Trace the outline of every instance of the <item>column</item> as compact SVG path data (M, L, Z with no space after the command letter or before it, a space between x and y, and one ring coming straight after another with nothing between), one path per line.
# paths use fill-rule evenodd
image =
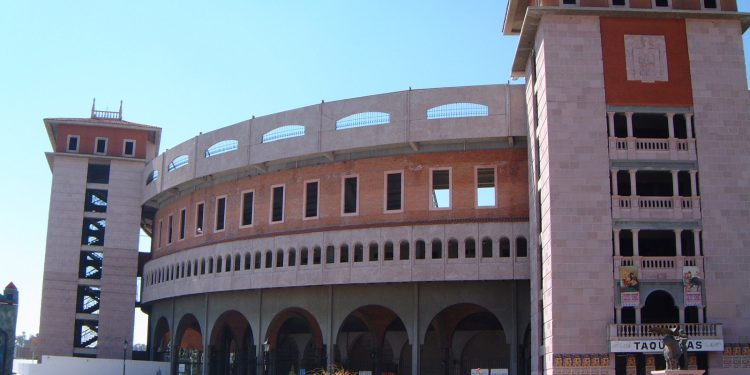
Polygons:
M685 323L685 308L684 303L682 306L678 306L679 322L680 323Z
M673 209L675 213L675 218L680 218L681 209L682 207L681 198L679 192L679 182L678 175L679 171L675 170L671 170L672 178L672 191L673 189L672 199Z
M689 173L690 177L691 189L691 197L697 197L697 171L695 170L690 170Z
M641 324L641 307L639 306L634 308L635 312L635 323L637 324Z
M616 170L611 170L611 177L612 193L615 197L619 195L618 188L618 182L617 177L618 171Z
M633 209L637 209L639 208L638 201L636 178L636 170L631 169L631 170L627 171L629 172L630 179L631 201L631 208Z
M626 112L625 114L626 118L627 132L627 137L632 139L633 135L633 128L632 119L633 113L631 112Z
M670 139L675 138L674 125L674 114L672 113L667 113L666 115L668 122L668 131L669 137Z
M696 256L703 256L703 250L700 246L700 229L695 229L693 230L694 244L695 252ZM701 261L701 263L701 268L704 268L702 267L703 265Z
M689 113L685 113L684 115L686 123L686 128L687 138L690 139L694 138L694 136L692 130L692 122L693 114Z
M608 123L609 137L615 137L614 119L615 113L616 112L609 112L607 113Z
M633 256L635 257L639 257L639 248L638 239L639 229L631 229L632 236L633 240Z
M681 233L682 229L675 229L674 231L675 235L675 239L676 247L675 252L676 256L682 256L684 255L682 249L681 237Z
M613 231L614 243L614 255L616 256L620 256L620 229L616 229Z

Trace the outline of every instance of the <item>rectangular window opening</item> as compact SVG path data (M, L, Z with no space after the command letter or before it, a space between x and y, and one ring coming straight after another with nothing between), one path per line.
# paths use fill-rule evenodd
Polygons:
M79 145L80 137L77 135L69 135L68 138L67 151L70 152L78 152L79 150Z
M669 0L654 0L654 5L657 7L669 7Z
M180 220L179 239L181 240L185 239L186 218L186 209L182 208L180 212Z
M450 170L446 169L440 169L436 170L432 170L431 203L431 207L439 209L450 208L451 203L450 180Z
M254 192L250 191L252 192L247 192L243 193L242 198L242 211L241 226L249 226L253 224L253 214L254 196Z
M476 191L477 207L495 207L496 205L495 169L496 168L477 168L476 173L477 189Z
M123 154L124 156L128 156L130 157L135 156L135 140L124 140L123 150Z
M703 4L705 9L714 9L718 8L717 0L703 0Z
M110 167L109 165L101 164L89 164L87 174L87 183L109 184Z
M168 233L167 244L171 244L173 241L173 215L169 215L168 218Z
M304 218L314 218L318 217L318 208L319 183L317 180L312 182L307 182L305 185L305 201L304 205L305 209Z
M106 154L107 152L107 138L97 137L95 141L95 153L98 154Z
M215 231L221 231L225 229L225 225L226 203L226 197L217 198L216 204L215 227Z
M107 190L93 189L86 189L85 200L85 206L84 208L86 212L104 213L107 211L108 201L107 203L108 192Z
M398 172L396 173L388 173L386 176L386 211L398 211L402 210L403 199L402 188L402 182L403 172Z
M343 214L356 214L358 211L358 199L357 195L358 191L358 177L346 177L344 180L344 184L343 191L344 189Z
M197 204L196 215L196 219L195 234L198 235L202 235L203 233L204 219L204 203L202 202Z
M280 186L276 186L272 188L272 195L271 210L272 208L271 217L271 222L282 222L284 218L283 214L284 212L284 186L282 185Z

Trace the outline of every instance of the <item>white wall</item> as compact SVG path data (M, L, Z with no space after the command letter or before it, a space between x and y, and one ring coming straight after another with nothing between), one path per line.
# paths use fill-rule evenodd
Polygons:
M89 375L112 374L121 374L123 370L123 361L114 359L96 359L50 356L43 356L40 364L17 363L17 374L22 375L57 375L62 374ZM125 374L130 375L169 375L169 362L161 362L139 361L127 360L125 363Z

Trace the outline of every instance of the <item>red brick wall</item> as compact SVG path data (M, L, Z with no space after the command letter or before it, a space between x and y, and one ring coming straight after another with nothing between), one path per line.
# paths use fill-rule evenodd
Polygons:
M502 150L436 153L406 156L383 157L301 168L267 174L216 185L193 192L159 209L155 220L154 253L156 257L204 244L302 231L332 230L338 228L432 222L488 219L495 220L526 218L528 213L527 155L525 150ZM452 194L452 208L448 210L429 210L430 168L451 168ZM492 166L496 167L497 208L475 208L475 166ZM403 170L404 198L403 213L384 213L384 187L385 171ZM342 216L342 178L350 175L359 175L359 214L352 216ZM320 179L319 219L302 220L304 180ZM269 224L271 185L285 184L284 223ZM241 192L250 189L255 191L254 223L252 227L240 228ZM227 195L226 229L221 232L213 232L216 197ZM205 201L204 228L202 236L195 236L196 203ZM179 210L187 207L186 239L179 242ZM168 217L173 214L173 242L167 246ZM156 243L160 237L158 231L160 219L163 230L160 248Z
M135 158L146 159L146 145L148 141L148 131L144 131L129 129L121 129L106 127L83 126L77 125L59 125L57 128L57 146L55 152L67 152L68 135L79 135L79 154L94 154L96 137L102 137L107 138L107 156L119 157L123 157L124 145L123 141L126 139L131 139L136 141Z

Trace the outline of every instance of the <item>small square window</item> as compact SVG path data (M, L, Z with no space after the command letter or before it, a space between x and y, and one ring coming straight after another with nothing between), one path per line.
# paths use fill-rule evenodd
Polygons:
M562 4L565 5L577 5L577 0L563 0Z
M97 137L95 141L95 153L98 154L106 154L107 152L107 138Z
M670 1L668 0L654 0L654 6L657 7L669 7L670 5Z
M69 135L68 138L67 148L67 152L78 152L79 150L79 145L80 137L77 135Z
M134 140L129 140L125 139L123 145L123 156L130 157L136 156L135 155L135 151L136 141Z
M718 1L716 0L703 0L703 8L706 9L717 9L718 7Z
M612 0L612 5L615 6L626 6L626 0Z

